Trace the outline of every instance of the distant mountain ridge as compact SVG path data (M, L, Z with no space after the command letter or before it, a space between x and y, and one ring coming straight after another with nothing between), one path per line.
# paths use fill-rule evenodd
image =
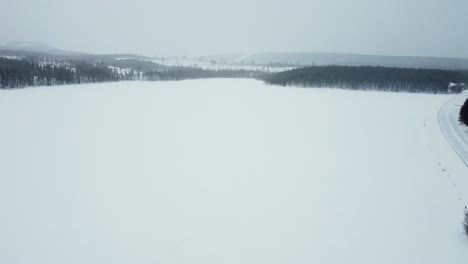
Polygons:
M360 54L336 53L276 53L261 53L249 54L235 53L214 55L195 57L195 59L208 61L212 60L229 64L246 64L271 65L310 66L314 65L321 66L327 66L331 65L342 66L376 66L406 68L436 69L451 70L468 70L468 59L464 58L456 58L409 56L370 55ZM120 58L140 60L149 60L149 57L133 54L104 54L98 55L81 52L64 50L44 44L27 41L12 41L0 47L0 55L11 56L43 56L83 58Z
M0 47L0 56L27 57L33 56L34 57L46 57L54 59L73 59L96 60L116 59L118 58L127 59L143 60L147 60L152 59L146 56L134 54L93 54L81 52L64 50L51 46L39 43L32 42L26 41L13 41L6 44Z
M9 42L2 46L0 46L0 49L8 50L13 51L24 51L42 53L64 56L76 56L87 55L87 53L72 51L65 50L57 48L44 44L28 41L13 41Z

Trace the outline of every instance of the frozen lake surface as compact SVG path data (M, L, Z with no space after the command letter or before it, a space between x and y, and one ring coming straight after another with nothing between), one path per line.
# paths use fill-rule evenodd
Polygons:
M193 263L278 264L290 263L353 264L413 264L468 263L468 238L463 234L461 225L463 210L468 198L468 169L446 142L438 126L436 113L451 96L437 95L352 91L333 89L307 89L269 86L255 80L214 79L173 82L129 82L32 88L0 92L0 263L43 264Z

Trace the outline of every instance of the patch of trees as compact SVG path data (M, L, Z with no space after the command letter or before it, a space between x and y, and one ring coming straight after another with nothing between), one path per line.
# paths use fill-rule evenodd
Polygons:
M71 61L71 63L75 69L75 83L101 82L114 81L120 80L119 79L118 75L113 71L105 64L101 63L93 64L83 61Z
M265 74L265 73L259 71L239 70L210 70L193 67L168 67L167 69L160 71L150 71L144 73L144 79L153 81L166 80L180 80L191 79L214 78L256 78L263 79Z
M462 106L459 115L459 121L463 124L468 126L468 99L466 99L466 100Z
M0 58L0 88L12 88L45 85L54 85L80 83L95 82L101 82L118 80L118 76L106 66L101 64L97 64L93 65L83 61L72 61L68 63L46 63L36 58L11 59L5 58Z
M105 63L115 67L124 68L134 69L134 70L143 72L152 71L162 70L166 68L165 67L156 63L149 61L145 61L134 59L124 59L120 60L114 59L113 60L107 61L102 61Z
M349 89L370 90L400 91L411 92L440 93L447 93L449 83L464 83L468 82L468 71L443 70L429 69L414 69L362 66L358 67L344 66L314 66L295 69L288 71L266 75L263 79L266 83L278 85L288 85L306 87L332 87Z
M462 224L463 225L463 229L466 235L468 236L468 211L466 206L465 205L464 218Z

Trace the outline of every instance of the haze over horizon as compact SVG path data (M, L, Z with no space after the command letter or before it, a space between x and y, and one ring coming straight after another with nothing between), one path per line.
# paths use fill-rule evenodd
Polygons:
M468 14L468 1L458 0L438 1L434 0L422 1L385 0L381 1L364 0L349 2L334 0L313 0L272 1L262 0L252 2L247 0L229 1L201 0L196 2L183 0L167 2L144 0L135 0L130 7L127 1L119 0L83 1L54 0L34 1L30 0L0 1L3 11L0 20L0 43L19 40L24 40L47 44L62 49L94 53L134 53L146 55L200 55L230 53L284 52L316 52L411 56L451 57L468 58L468 50L465 46L468 40Z

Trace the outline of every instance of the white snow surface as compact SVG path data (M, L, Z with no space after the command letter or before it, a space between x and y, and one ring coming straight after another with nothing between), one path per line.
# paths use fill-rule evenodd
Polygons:
M23 56L16 56L4 55L0 55L1 59L2 58L10 59L19 60L23 58Z
M32 88L0 91L0 263L36 264L171 263L266 263L270 264L297 263L413 264L468 263L468 238L463 234L461 222L468 192L468 170L446 141L438 126L437 112L451 96L268 86L259 81L236 79L212 79L174 82L128 82Z

